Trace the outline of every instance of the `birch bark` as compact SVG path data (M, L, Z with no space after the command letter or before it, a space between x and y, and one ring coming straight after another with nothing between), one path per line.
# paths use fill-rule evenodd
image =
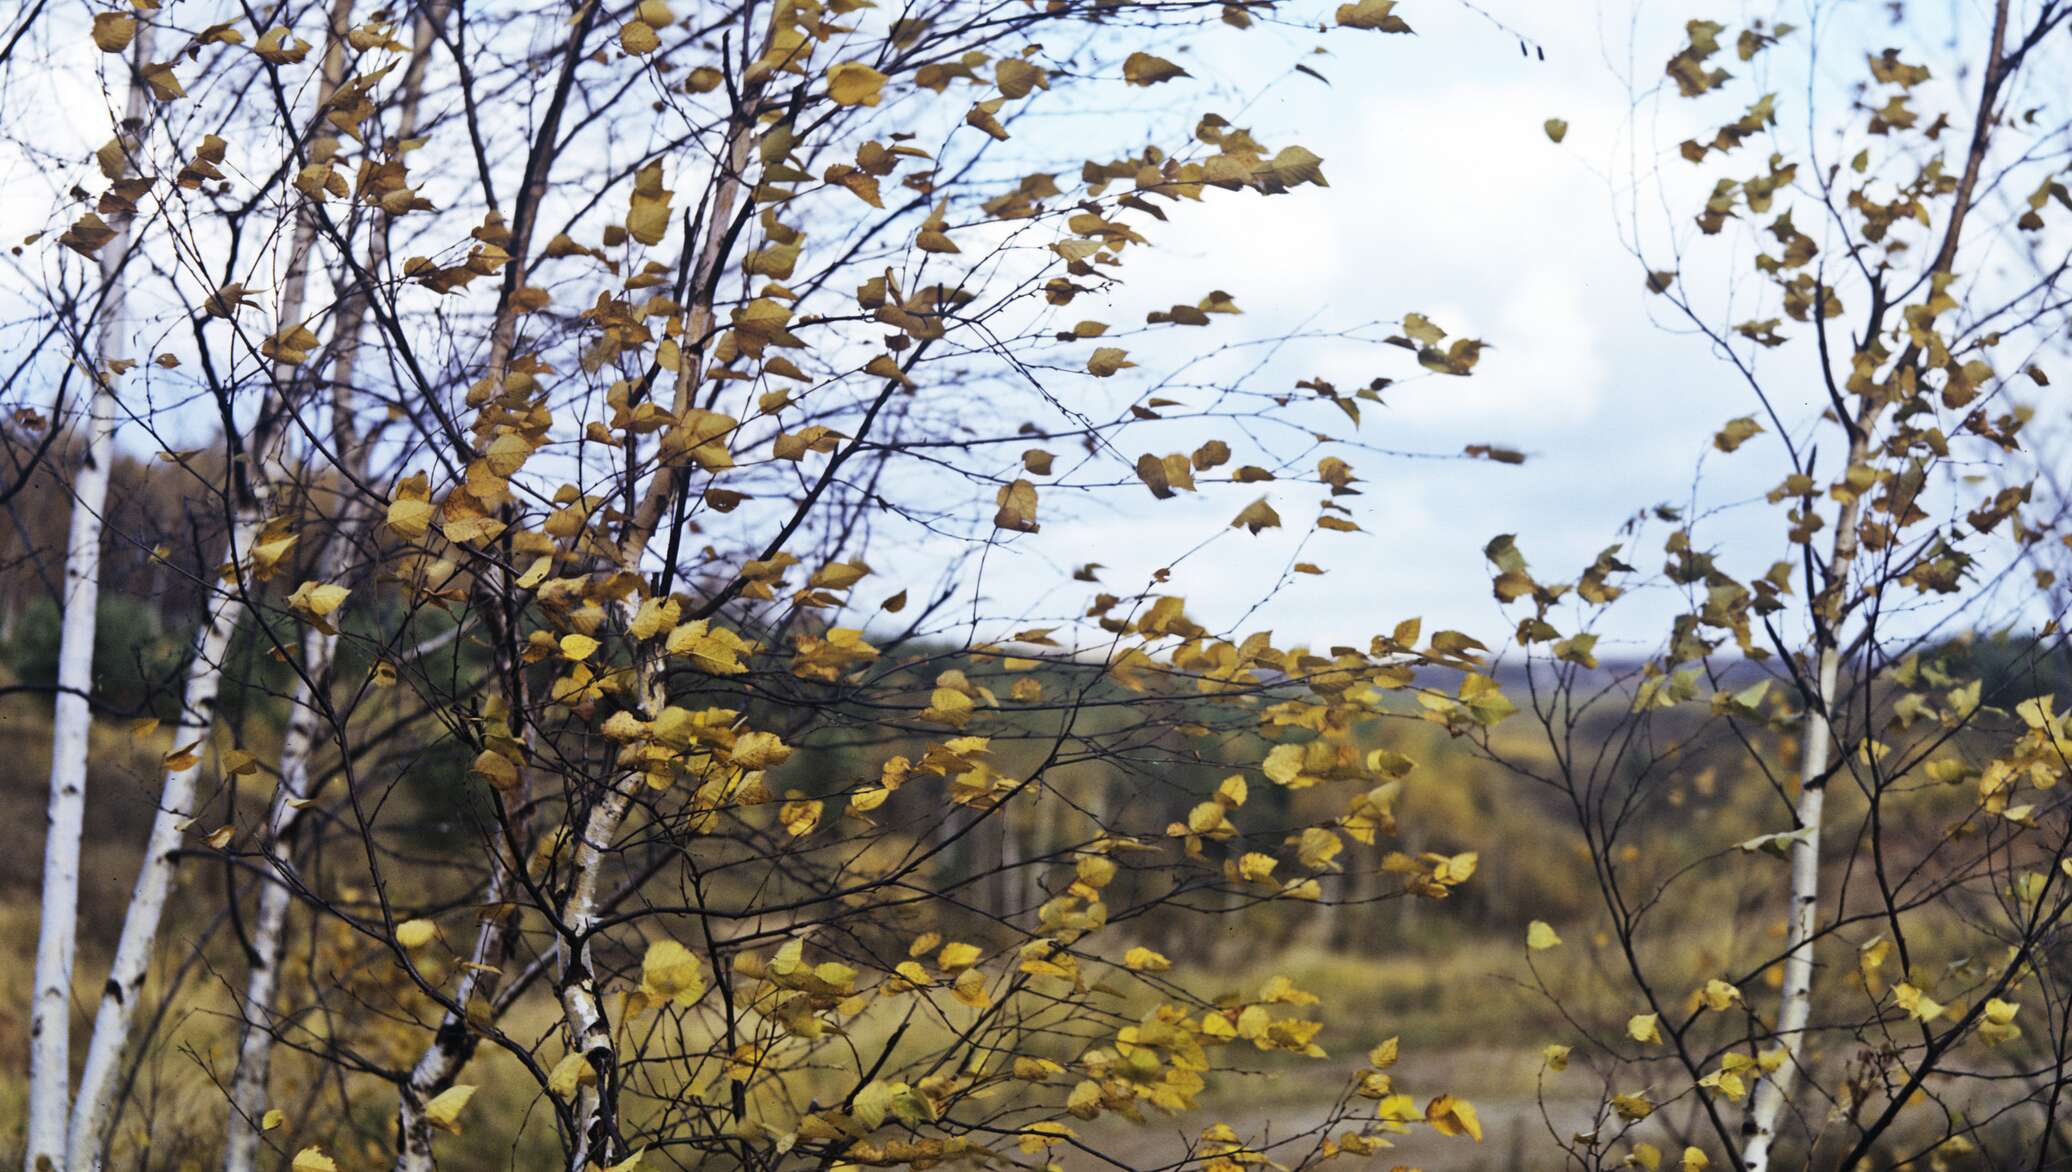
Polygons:
M120 274L133 241L134 216L121 216L111 225L116 235L99 250L99 272L103 291L84 457L72 483L73 503L63 573L64 586L38 943L33 985L25 1169L64 1168L70 1095L71 992L75 965L80 862L91 725L90 695L97 624L102 528L111 471L118 406L106 368L126 343L125 288ZM127 127L141 127L148 110L147 89L133 67L125 110ZM134 63L148 62L152 29L141 21L133 49Z

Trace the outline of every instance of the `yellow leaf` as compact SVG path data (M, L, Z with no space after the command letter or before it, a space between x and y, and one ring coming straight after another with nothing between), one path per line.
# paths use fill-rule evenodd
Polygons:
M1483 1134L1476 1111L1470 1103L1448 1094L1442 1094L1433 1099L1426 1107L1426 1120L1438 1134L1449 1136L1468 1135L1478 1143L1482 1141Z
M1548 118L1544 124L1544 129L1547 136L1551 141L1557 144L1562 142L1568 130L1568 124L1565 120L1558 118Z
M491 786L500 790L512 788L519 781L517 766L508 758L492 750L485 750L478 755L471 768L472 773L483 778Z
M1266 497L1262 496L1242 510L1233 520L1230 527L1234 528L1243 527L1255 535L1267 528L1276 528L1281 526L1281 519L1277 512L1270 506Z
M996 502L999 507L994 520L995 527L1022 532L1037 532L1040 527L1036 521L1038 501L1038 495L1034 485L1026 479L1017 479L996 491Z
M395 495L388 508L387 523L392 530L409 540L421 540L427 535L434 511L429 501L429 490L427 477L422 471L398 481Z
M1533 951L1544 951L1560 946L1563 942L1551 925L1543 921L1533 920L1528 927L1527 940L1528 948Z
M1919 989L1906 982L1894 986L1893 992L1896 1003L1913 1018L1923 1023L1933 1022L1944 1014L1946 1007L1930 998Z
M304 581L287 599L289 606L326 632L334 629L325 619L338 609L351 593L350 589L338 585Z
M553 560L550 555L542 555L534 560L527 569L514 583L521 589L531 589L543 582L552 568Z
M291 1172L338 1172L338 1165L318 1147L312 1146L301 1150L294 1158L291 1165Z
M1162 972L1170 969L1171 963L1167 957L1151 949L1139 946L1129 949L1125 954L1123 963L1128 970L1141 972Z
M136 21L132 16L121 13L102 12L94 16L92 26L92 37L96 46L104 53L117 54L124 52L132 42L136 29Z
M1182 77L1190 76L1187 71L1168 60L1143 52L1134 52L1126 59L1123 68L1125 80L1131 85L1149 86Z
M660 41L655 28L642 20L636 19L621 26L619 40L622 49L630 55L642 56L655 52L660 46Z
M876 106L882 98L882 90L888 79L887 75L861 62L843 62L831 66L827 72L828 93L831 100L842 106Z
M1655 1106L1643 1093L1613 1095L1610 1101L1615 1112L1623 1119L1629 1122L1636 1122L1646 1118L1653 1113Z
M594 1066L581 1053L568 1053L551 1070L548 1081L548 1091L565 1101L572 1099L580 1086L595 1083L596 1073Z
M985 978L983 970L974 967L961 972L956 978L952 987L952 993L961 1002L973 1008L984 1009L990 1004L990 998L985 987Z
M1627 1026L1627 1032L1630 1038L1644 1044L1660 1044L1663 1040L1659 1030L1658 1015L1650 1013L1631 1016Z
M1411 33L1412 29L1402 18L1392 14L1396 0L1361 0L1356 4L1341 4L1335 12L1336 23L1341 26L1400 34Z
M1738 988L1728 982L1715 978L1708 981L1700 993L1701 1001L1714 1012L1723 1012L1742 998Z
M1127 351L1119 348L1103 347L1095 350L1088 360L1087 369L1097 377L1109 377L1123 369L1137 366L1134 362L1127 361Z
M457 1085L447 1089L426 1102L423 1109L424 1117L430 1125L452 1134L459 1134L461 1130L457 1118L477 1090L473 1085Z
M644 958L642 969L642 990L656 1001L670 1001L680 1007L687 1007L695 1003L705 991L705 979L699 959L684 946L674 940L662 939L649 946Z
M983 954L980 948L972 944L959 942L950 942L943 946L937 958L937 968L945 972L957 972L969 968L978 962Z
M424 947L437 937L437 927L432 921L425 919L411 919L399 923L395 930L395 939L404 949L413 950Z

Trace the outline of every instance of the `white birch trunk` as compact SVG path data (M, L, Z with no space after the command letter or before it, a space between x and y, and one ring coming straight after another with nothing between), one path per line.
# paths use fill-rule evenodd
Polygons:
M1817 681L1820 709L1807 712L1801 732L1804 739L1796 819L1807 834L1794 840L1789 853L1790 881L1787 942L1777 1032L1785 1052L1784 1062L1775 1073L1760 1079L1755 1087L1743 1156L1747 1172L1767 1172L1781 1114L1793 1090L1811 1010L1819 886L1819 870L1825 794L1832 733L1827 712L1837 692L1839 653L1831 646L1821 649Z
M641 780L636 774L615 775L587 818L573 849L571 886L561 912L561 924L574 940L581 941L562 978L563 1023L574 1051L582 1054L597 1074L596 1081L580 1089L575 1107L576 1132L569 1168L575 1172L624 1154L593 1150L617 1128L605 1126L603 1097L616 1077L616 1045L599 998L587 937L595 927L599 876ZM688 315L686 338L700 340L712 327L715 312L702 293L722 259L719 245L743 186L743 176L749 164L749 138L737 120L724 152L725 169L703 232L701 250L691 278L700 296ZM637 569L676 489L671 471L664 469L639 504L620 555L621 564ZM653 719L666 703L658 657L643 657L638 666L638 688L646 718ZM680 414L688 407L703 370L694 367L679 373L674 408ZM752 109L762 91L759 85L748 88L743 100ZM629 619L638 601L630 598L624 605Z
M219 594L196 641L194 659L188 667L175 745L195 744L196 763L167 773L115 955L97 1012L68 1135L65 1168L77 1172L100 1167L113 1112L120 1068L174 879L175 857L183 836L182 826L194 817L197 782L210 735L226 652L245 607L243 585L232 583ZM227 563L238 567L261 527L260 511L246 507L234 520Z
M64 1168L70 1100L71 993L75 961L80 862L91 725L90 695L96 632L103 516L112 468L118 403L104 370L125 344L125 291L120 271L131 246L134 216L121 216L112 225L116 235L99 251L99 269L103 291L93 386L89 396L86 452L72 482L73 500L63 574L64 584L39 930L33 983L25 1164L27 1172ZM147 113L146 90L133 73L125 109L128 123L139 126ZM138 62L149 60L151 26L140 23L133 55Z
M1800 836L1791 845L1786 947L1776 1033L1785 1055L1777 1071L1757 1079L1744 1129L1743 1163L1748 1172L1768 1172L1778 1126L1796 1080L1811 1012L1825 795L1833 738L1831 715L1838 688L1841 631L1850 613L1850 578L1860 545L1859 524L1861 497L1849 499L1838 512L1825 589L1809 591L1816 625L1815 702L1809 703L1801 724L1801 762L1795 815ZM1858 414L1857 437L1866 437L1881 413L1874 404ZM1849 447L1849 466L1862 462L1868 451L1867 439L1855 438Z

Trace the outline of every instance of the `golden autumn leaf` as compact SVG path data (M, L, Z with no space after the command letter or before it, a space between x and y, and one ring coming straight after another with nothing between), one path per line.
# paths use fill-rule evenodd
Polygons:
M1425 1119L1437 1133L1447 1136L1469 1136L1479 1144L1483 1138L1483 1131L1476 1111L1472 1104L1449 1094L1441 1094L1429 1102L1425 1110Z
M434 1096L424 1104L423 1111L425 1121L432 1126L452 1134L460 1134L459 1115L476 1093L476 1086L463 1084L450 1087Z
M660 48L661 43L656 28L639 18L623 24L619 32L619 44L628 55L642 56L653 53Z
M91 35L96 46L102 53L119 54L127 50L136 33L136 19L127 13L102 12L94 14Z
M1087 364L1087 370L1098 377L1109 377L1124 369L1136 366L1136 363L1127 360L1127 350L1110 347L1102 347L1095 350L1089 358Z
M1125 80L1131 85L1148 86L1182 77L1190 76L1187 71L1171 61L1140 51L1132 53L1125 61L1123 68Z
M1634 1014L1627 1023L1627 1034L1632 1040L1645 1044L1661 1044L1662 1038L1659 1027L1659 1018L1656 1013Z
M1403 19L1393 14L1397 0L1359 0L1358 4L1341 4L1335 12L1336 23L1341 26L1399 34L1409 33L1413 31Z
M1282 524L1279 515L1271 508L1266 497L1262 496L1243 509L1230 524L1232 528L1243 527L1255 535L1267 528L1278 528Z
M842 106L876 106L881 101L883 88L888 80L887 74L861 62L839 62L827 70L828 93L831 100Z
M698 958L680 943L666 938L652 943L645 953L642 964L642 990L655 1002L671 1002L679 1007L690 1007L704 994L706 981L702 965Z

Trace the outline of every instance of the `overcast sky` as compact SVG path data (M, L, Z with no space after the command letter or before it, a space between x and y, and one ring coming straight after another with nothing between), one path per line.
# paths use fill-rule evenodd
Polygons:
M1458 453L1465 443L1494 442L1529 454L1524 466L1347 454L1365 483L1352 504L1366 535L1312 534L1316 495L1282 483L1272 493L1288 527L1256 537L1230 533L1181 564L1170 585L1212 629L1238 618L1277 580L1286 584L1250 621L1312 643L1357 642L1412 614L1498 642L1511 627L1490 595L1482 545L1509 532L1548 579L1572 579L1637 511L1662 502L1701 514L1699 545L1741 544L1731 570L1752 576L1787 555L1778 513L1758 499L1790 470L1774 435L1758 436L1733 457L1712 451L1712 436L1726 419L1759 411L1743 378L1644 288L1643 269L1630 250L1636 228L1657 267L1672 267L1729 322L1780 314L1766 283L1751 278L1746 236L1699 237L1690 219L1720 171L1683 162L1675 146L1737 117L1756 94L1740 84L1696 102L1662 91L1664 61L1684 44L1684 21L1709 14L1737 29L1744 13L1680 3L1464 4L1424 0L1399 6L1417 36L1214 35L1183 45L1195 72L1242 87L1300 60L1329 79L1288 78L1234 120L1271 145L1297 140L1321 155L1330 186L1268 199L1215 199L1176 212L1150 259L1130 258L1128 280L1152 302L1193 299L1205 284L1233 292L1247 316L1214 326L1220 340L1394 322L1414 309L1455 334L1491 343L1471 378L1414 377L1389 390L1358 431L1366 443L1413 452ZM1949 60L1950 12L1917 5L1895 26L1886 5L1842 4L1785 14L1803 25L1768 60L1745 66L1727 49L1716 62L1779 93L1777 139L1790 151L1814 133L1825 145L1849 104L1836 88L1862 77L1864 52L1897 45L1913 60ZM1060 558L1106 562L1105 582L1134 589L1258 495L1237 485L1050 527L1032 545ZM1266 385L1320 374L1346 389L1379 374L1420 374L1399 350L1333 342L1291 346L1258 377ZM1826 403L1809 343L1754 355L1781 416L1794 428L1810 427ZM1604 649L1653 650L1678 602L1662 592L1623 603L1606 622ZM1914 103L1963 125L1974 82L1941 76ZM1657 571L1668 526L1657 523L1625 555L1636 567ZM1770 147L1758 139L1731 158L1728 174L1758 174ZM1328 567L1325 577L1283 576L1296 556ZM1801 207L1798 223L1832 250L1820 217ZM1570 124L1559 146L1543 130L1549 116ZM1808 131L1809 93L1830 120ZM1666 265L1670 238L1694 250ZM2052 427L2063 407L2043 394Z
M1711 173L1676 158L1675 143L1739 115L1746 88L1694 103L1658 92L1664 60L1683 44L1683 21L1704 14L1735 23L1743 14L1678 3L1408 0L1398 8L1416 36L1286 26L1189 34L1159 48L1195 75L1154 92L1181 128L1213 109L1275 147L1296 141L1322 156L1329 185L1270 198L1220 196L1174 210L1170 223L1145 228L1158 247L1128 256L1127 283L1108 306L1074 304L1071 315L1113 319L1225 289L1246 314L1130 345L1150 376L1213 346L1309 332L1355 331L1367 341L1313 339L1278 349L1246 385L1292 390L1297 379L1319 375L1347 389L1379 375L1408 376L1366 412L1357 436L1373 447L1446 459L1344 452L1363 482L1351 505L1364 534L1314 534L1319 491L1284 481L1269 487L1286 527L1254 537L1223 528L1258 487L1223 484L1161 503L1136 490L1045 516L1045 529L990 552L980 584L992 613L1058 615L1084 605L1083 584L1037 595L1059 567L1102 561L1105 587L1130 594L1163 567L1205 625L1272 626L1286 641L1357 642L1411 615L1497 641L1510 626L1490 597L1481 547L1494 535L1511 532L1547 577L1573 578L1636 512L1659 502L1714 511L1700 542L1759 541L1738 570L1757 573L1783 551L1770 510L1735 506L1775 484L1786 469L1772 437L1759 437L1731 459L1709 451L1718 425L1757 406L1741 378L1649 296L1629 244L1691 237L1690 214ZM1772 58L1764 85L1780 92L1780 138L1804 141L1807 98L1860 71L1862 50L1893 43L1915 56L1948 38L1947 18L1915 7L1906 26L1889 26L1884 5L1840 3ZM1490 345L1471 379L1423 375L1405 353L1374 343L1410 310ZM31 79L54 141L70 133L83 157L108 134L100 97L51 72ZM48 226L55 190L39 160L17 153L0 160L0 229L15 234ZM1714 289L1731 320L1776 313L1726 301L1748 295L1747 254L1715 242L1679 265L1691 286ZM1624 606L1605 646L1653 647L1672 598ZM1787 419L1808 422L1825 400L1812 378L1774 380ZM1522 467L1453 458L1469 443L1492 443L1526 452ZM1103 110L1043 110L1060 140ZM1648 571L1661 564L1659 524L1627 556ZM1260 360L1255 349L1205 364L1224 376ZM915 579L964 547L947 545L908 565ZM1755 142L1733 160L1737 173L1759 170L1764 147ZM1761 359L1778 369L1808 358L1790 345ZM1298 558L1328 568L1322 577L1286 573ZM1558 146L1542 128L1549 116L1570 124ZM1811 43L1838 65L1809 66Z
M1422 311L1451 333L1491 343L1470 379L1424 376L1402 351L1347 343L1293 345L1259 379L1291 389L1296 378L1319 374L1348 389L1380 374L1409 377L1364 416L1359 437L1382 448L1453 455L1467 443L1492 442L1527 452L1524 466L1347 454L1365 483L1351 503L1366 535L1308 534L1317 496L1275 485L1287 528L1255 537L1231 534L1186 563L1173 585L1210 626L1236 618L1299 555L1330 569L1324 577L1295 576L1255 619L1294 639L1356 642L1408 615L1485 635L1508 628L1489 593L1481 548L1492 535L1516 532L1532 561L1563 577L1579 571L1637 508L1690 500L1694 471L1720 422L1755 406L1741 382L1697 340L1668 331L1621 236L1638 150L1673 146L1703 122L1697 110L1648 101L1638 149L1625 72L1650 89L1680 42L1684 5L1652 5L1637 26L1600 25L1588 5L1497 4L1490 11L1513 31L1458 3L1428 2L1401 6L1417 36L1270 33L1190 42L1188 61L1223 65L1232 84L1258 83L1260 64L1308 63L1330 81L1290 77L1236 121L1272 145L1297 140L1322 156L1330 186L1267 199L1216 199L1176 212L1149 257L1129 259L1128 281L1190 301L1204 283L1231 291L1247 315L1214 326L1218 341L1353 326ZM1113 517L1049 526L1036 544L1109 565L1104 581L1128 587L1199 541L1257 494L1250 486L1221 486L1196 498L1124 504ZM1662 607L1641 607L1626 626L1653 637ZM1550 143L1542 124L1555 115L1571 124L1564 143ZM1659 565L1660 527L1634 564ZM1779 469L1772 452L1761 469L1773 484ZM1303 55L1322 42L1330 55Z

